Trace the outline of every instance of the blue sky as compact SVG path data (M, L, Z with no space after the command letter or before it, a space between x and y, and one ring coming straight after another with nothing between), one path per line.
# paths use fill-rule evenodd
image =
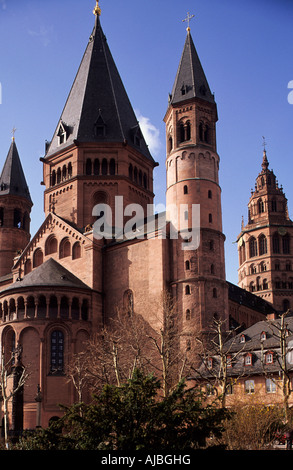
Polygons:
M242 214L247 222L247 203L262 161L262 135L266 138L268 160L288 198L290 218L293 218L292 154L293 150L293 105L288 103L288 84L293 78L293 1L277 0L179 0L100 0L102 10L101 23L117 66L133 106L143 127L154 157L161 165L155 169L155 203L165 203L165 132L163 119L186 37L186 23L182 22L188 12L196 16L191 23L191 33L212 91L217 101L219 118L217 129L218 150L220 157L220 183L222 190L223 230L226 236L226 274L229 281L237 283L238 254L235 239L240 231ZM92 30L94 23L93 11L95 0L0 0L0 79L2 94L0 109L0 166L2 167L11 142L11 129L16 126L16 141L34 204L32 215L31 231L33 236L44 219L43 205L42 164L38 159L44 155L45 141L51 139Z

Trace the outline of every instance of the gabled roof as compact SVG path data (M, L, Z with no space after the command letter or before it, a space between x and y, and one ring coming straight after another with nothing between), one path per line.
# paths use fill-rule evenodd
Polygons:
M173 104L179 103L186 100L197 97L212 103L215 102L214 97L210 90L210 88L203 69L191 36L190 31L188 31L183 51L177 73L170 98L170 103Z
M0 179L0 195L13 195L26 198L32 203L28 187L23 170L19 156L16 144L14 139L13 139L5 162L3 168Z
M35 246L36 241L37 241L39 236L45 232L50 225L50 224L58 222L58 224L62 223L66 230L71 229L73 233L78 234L83 240L89 241L88 237L87 237L77 228L72 224L59 216L55 213L49 212L42 224L39 228L35 234L31 239L15 263L14 268L18 267L27 254L30 249Z
M75 142L114 142L127 143L137 149L147 158L153 161L143 136L138 145L133 134L133 129L137 129L138 122L112 56L100 23L99 15L97 16L94 28L67 100L51 142L47 147L46 157L53 154L59 150L67 147Z
M57 287L72 288L91 289L86 284L52 258L49 258L48 260L23 277L23 279L15 282L5 289L0 292L2 294L15 289L21 289L31 287Z

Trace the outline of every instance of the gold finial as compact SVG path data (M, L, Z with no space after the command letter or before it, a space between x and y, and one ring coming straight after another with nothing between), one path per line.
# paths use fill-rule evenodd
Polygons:
M187 11L187 17L183 20L181 21L184 22L188 22L188 24L187 31L190 32L190 21L193 17L194 18L195 15L190 15L189 11L188 13Z
M14 127L13 128L11 132L12 134L12 141L15 141L15 133L17 129Z
M99 6L99 0L96 0L96 5L93 11L94 15L96 16L100 16L101 14L101 8Z

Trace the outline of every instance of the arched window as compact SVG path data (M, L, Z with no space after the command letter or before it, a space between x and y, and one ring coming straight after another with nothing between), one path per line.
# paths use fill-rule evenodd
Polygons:
M183 123L181 123L179 127L179 142L184 142L185 140L185 131Z
M90 158L89 157L86 161L86 175L91 175L92 173L92 162Z
M53 170L51 176L51 186L54 186L56 183L56 172L57 171Z
M280 253L279 234L275 233L272 238L273 252L274 253Z
M108 173L108 164L106 159L104 158L102 161L102 175L107 175Z
M58 244L57 240L55 236L49 236L47 240L46 239L45 250L45 255L49 255L55 253L57 253Z
M186 270L190 270L190 262L191 261L187 260L185 262L185 268Z
M203 123L201 121L199 124L199 140L202 141L204 140Z
M71 246L70 242L68 238L66 238L62 240L60 244L59 255L60 258L64 258L70 256L71 252Z
M187 309L186 312L186 319L188 322L191 318L191 314L190 309Z
M66 165L63 165L62 172L62 181L66 180L67 176L67 170Z
M71 178L72 176L72 165L70 161L68 164L68 178Z
M282 244L283 254L290 254L290 238L288 234L287 234L282 237Z
M24 273L25 275L31 272L32 268L32 264L30 259L27 259L25 262L24 269Z
M218 294L217 293L217 288L213 288L213 298L217 298Z
M30 318L34 318L35 314L35 300L33 296L29 296L27 299L27 317Z
M137 183L138 179L138 171L136 167L134 169L134 182Z
M57 183L58 185L61 181L61 170L59 167L57 170Z
M38 299L38 318L45 318L46 316L47 305L46 298L44 295L40 295Z
M264 213L264 203L261 198L258 202L258 208L259 214Z
M50 367L50 372L53 373L62 373L64 369L64 335L62 331L58 330L54 330L51 334L51 340L50 338L51 347L51 351L50 358L51 356Z
M191 138L191 126L189 120L186 124L186 140L190 140Z
M186 185L184 185L184 194L188 194L188 186Z
M143 185L146 190L147 188L147 176L145 172L143 175Z
M185 287L185 295L190 295L191 293L190 287L191 286L187 285Z
M251 237L249 241L249 249L250 257L253 257L257 256L257 242L255 238L253 237Z
M77 242L73 245L72 252L72 258L73 260L78 259L81 257L81 246L79 242Z
M87 299L83 299L81 307L81 316L82 320L87 321L88 319L88 303Z
M63 319L68 319L69 315L69 305L67 297L63 296L61 299L60 306L60 317Z
M171 135L168 140L168 148L169 152L171 152L173 148L173 140Z
M100 171L100 164L99 159L96 158L94 161L94 175L99 175Z
M267 253L267 240L265 236L263 235L262 234L259 238L259 255L262 255Z
M74 297L72 301L71 311L71 315L73 320L78 320L79 318L79 299L76 297Z
M133 177L133 167L131 163L129 166L129 177L132 181Z
M33 255L33 266L34 268L40 266L43 262L43 253L41 249L39 248L37 249L36 249Z
M17 228L22 228L22 218L21 211L17 209L15 209L14 212L14 227Z
M22 226L25 231L29 232L30 226L30 218L28 213L27 211L24 213Z
M115 159L111 159L110 162L109 169L110 175L115 175L116 171L115 170L116 165L115 163Z
M208 190L208 198L211 199L212 199L212 191L210 190Z

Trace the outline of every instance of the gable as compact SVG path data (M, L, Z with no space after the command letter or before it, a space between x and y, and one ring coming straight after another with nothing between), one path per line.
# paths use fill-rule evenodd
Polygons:
M13 283L19 278L21 279L36 269L51 258L63 266L72 273L84 283L92 288L92 276L88 267L90 263L91 252L88 248L93 243L91 239L87 237L55 214L50 213L33 238L17 259L13 268Z

